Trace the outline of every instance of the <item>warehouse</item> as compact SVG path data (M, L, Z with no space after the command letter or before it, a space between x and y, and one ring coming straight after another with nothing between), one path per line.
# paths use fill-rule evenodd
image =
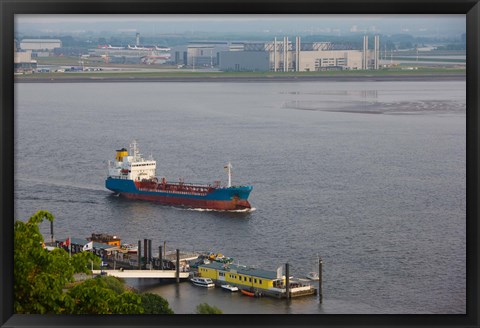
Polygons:
M20 47L22 50L43 51L53 51L53 49L62 47L62 43L61 40L55 39L23 39L20 43Z
M265 52L253 51L230 51L226 52L220 52L220 70L225 71L235 71L239 72L246 71L270 71L270 66L269 53Z
M219 62L219 56L220 52L225 51L229 49L229 43L225 41L211 41L205 42L199 41L197 42L190 42L187 48L187 60L186 65L194 67L209 67L218 66Z

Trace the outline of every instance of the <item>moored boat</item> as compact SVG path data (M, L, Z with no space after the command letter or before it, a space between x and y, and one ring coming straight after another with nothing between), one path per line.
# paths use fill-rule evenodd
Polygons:
M242 294L247 295L245 296L255 297L255 293L253 292L248 291L243 289L240 290Z
M208 288L215 287L215 285L211 278L206 278L198 277L194 277L190 279L191 281L194 285Z
M313 272L309 272L306 276L306 278L310 279L311 280L315 281L319 280L319 276L317 272L311 271Z
M232 292L235 292L239 290L238 287L227 284L223 285L221 285L221 289L222 288L226 290L228 290Z
M319 274L316 270L316 268L319 268L320 262L320 258L318 254L317 253L317 258L316 265L313 270L309 272L306 276L309 280L316 281L320 280Z
M128 253L136 254L138 251L138 245L128 244L123 244L121 247L122 250L127 252Z
M231 263L235 260L234 259L230 257L227 257L220 253L214 253L212 252L208 254L207 258L211 261L215 261L226 264Z

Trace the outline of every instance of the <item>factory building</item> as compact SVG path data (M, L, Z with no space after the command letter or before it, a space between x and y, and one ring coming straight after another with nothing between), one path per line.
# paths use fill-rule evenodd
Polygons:
M55 39L23 39L20 43L20 49L24 50L41 51L52 51L56 48L58 48L62 47L62 43L61 40Z
M354 70L379 69L379 37L375 35L374 42L374 50L368 48L368 36L365 36L363 42L363 49L359 50L349 46L333 44L329 42L324 42L302 43L300 37L295 37L294 42L286 37L278 40L275 38L273 42L255 43L231 44L229 51L220 53L220 69L224 71L273 71L278 72L301 71L344 70ZM264 53L268 58L268 67L266 67Z
M329 51L303 51L299 53L298 67L296 70L302 72L328 70L332 70L336 69L341 70L347 69L352 70L362 69L363 52L356 50L331 50Z
M193 67L193 68L198 67L213 67L219 65L220 57L220 53L229 50L229 42L220 41L216 41L206 42L198 41L196 42L190 42L187 48L186 61L186 65Z
M239 72L246 71L270 71L270 58L269 53L265 52L253 51L228 51L220 53L220 61L219 66L221 71L235 71Z
M172 62L180 66L187 66L195 69L217 67L223 71L307 71L379 69L379 37L375 35L374 50L368 48L368 36L364 36L363 50L358 49L354 46L349 44L336 44L329 42L314 42L302 43L300 36L293 39L286 37L267 42L229 41L194 41L185 46L179 46L172 48Z
M37 67L37 62L36 60L32 60L32 53L31 51L27 51L25 52L15 52L14 55L14 71L17 73L31 72L35 70Z

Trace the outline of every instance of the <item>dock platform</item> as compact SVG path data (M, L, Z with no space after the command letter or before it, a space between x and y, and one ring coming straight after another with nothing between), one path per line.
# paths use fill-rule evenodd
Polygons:
M96 275L104 274L108 276L112 276L120 278L147 278L170 279L176 279L176 270L124 270L118 269L120 270L93 270L92 273ZM189 275L189 272L179 272L179 279L188 279Z

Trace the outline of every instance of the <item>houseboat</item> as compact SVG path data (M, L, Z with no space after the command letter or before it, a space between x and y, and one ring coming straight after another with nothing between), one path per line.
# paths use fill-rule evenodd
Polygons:
M278 272L228 263L222 263L215 261L209 263L199 264L198 269L198 276L205 278L209 278L216 284L221 286L227 284L238 287L239 289L255 293L255 292L270 296L281 298L287 298L286 277ZM312 285L289 279L289 297L295 297L307 295L313 295L317 293L316 288Z

